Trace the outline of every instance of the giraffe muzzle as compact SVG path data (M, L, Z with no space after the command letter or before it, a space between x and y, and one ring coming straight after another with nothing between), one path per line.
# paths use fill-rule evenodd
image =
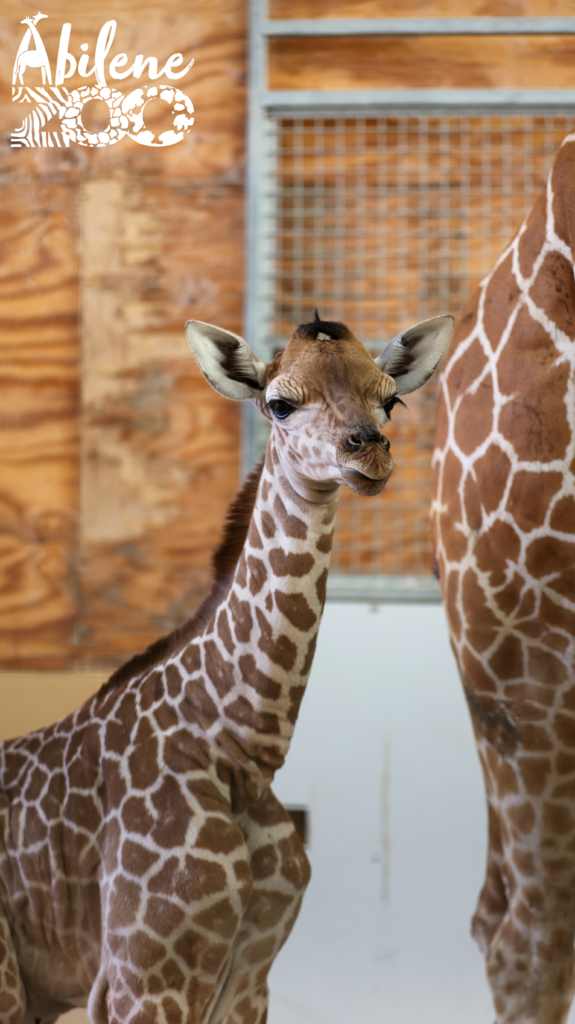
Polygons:
M351 454L356 454L362 449L374 444L381 445L386 453L390 448L390 440L373 427L359 427L348 432L343 439L343 443L346 450Z
M383 489L388 480L393 468L393 462L389 451L391 446L389 440L370 424L349 429L337 448L338 464L345 482L355 492L365 496L374 496Z
M382 464L378 459L378 465L358 468L348 462L347 465L339 463L343 479L350 488L357 493L364 496L375 496L382 491L390 477L393 467L392 457L385 453L385 460ZM368 472L363 471L368 468Z

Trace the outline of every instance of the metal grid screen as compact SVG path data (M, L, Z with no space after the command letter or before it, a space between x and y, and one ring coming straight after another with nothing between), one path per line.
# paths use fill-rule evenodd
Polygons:
M376 355L396 332L419 320L447 311L459 316L477 285L521 224L545 182L554 155L573 122L565 115L445 115L346 117L270 115L267 134L269 179L265 233L268 240L266 295L263 330L268 350L283 346L295 323L311 319L315 305L325 319L343 320ZM343 488L331 569L339 573L430 574L431 555L428 519L430 495L435 389L432 385L408 398L408 411L396 409L389 432L396 469L383 495L364 500Z

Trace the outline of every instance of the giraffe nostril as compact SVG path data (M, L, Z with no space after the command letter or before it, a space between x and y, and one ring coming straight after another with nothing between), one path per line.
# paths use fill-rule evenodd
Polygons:
M356 429L349 432L344 439L344 445L348 452L354 453L366 446L376 444L381 444L386 451L389 450L390 444L389 440L376 429L370 426L356 428Z
M353 452L362 447L362 441L360 436L356 433L351 433L346 436L344 440L344 444L346 448L349 452Z

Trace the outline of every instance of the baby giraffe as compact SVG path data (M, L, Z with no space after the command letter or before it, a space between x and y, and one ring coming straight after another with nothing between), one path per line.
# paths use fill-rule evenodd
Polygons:
M231 505L221 544L213 556L214 582L210 595L190 621L118 670L101 690L73 714L47 729L0 745L0 1024L46 1024L70 1008L86 1006L92 1024L265 1024L268 970L294 923L310 873L306 856L289 816L269 788L275 772L283 765L312 663L325 596L334 521L340 487L344 483L363 496L381 492L392 471L389 440L382 434L394 405L432 375L451 337L452 317L436 317L398 335L375 361L344 324L316 321L298 326L286 348L265 365L238 335L192 320L185 331L200 368L212 386L229 399L253 400L272 427L266 453Z

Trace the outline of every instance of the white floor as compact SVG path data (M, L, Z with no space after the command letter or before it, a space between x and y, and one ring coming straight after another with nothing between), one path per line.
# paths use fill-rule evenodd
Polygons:
M327 605L314 666L290 754L274 788L283 802L310 808L312 879L297 926L272 971L269 1024L421 1024L492 1024L494 1017L480 955L469 935L469 923L482 880L486 838L486 816L482 782L465 705L440 606L335 604Z

